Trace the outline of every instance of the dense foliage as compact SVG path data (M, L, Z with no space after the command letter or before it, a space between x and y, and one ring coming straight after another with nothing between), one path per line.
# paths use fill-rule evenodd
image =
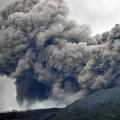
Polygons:
M111 106L104 106L96 108L93 109L86 112L82 112L78 111L74 112L60 112L59 114L60 109L56 109L40 110L36 110L24 112L19 112L5 113L1 113L0 116L0 120L120 120L120 106L117 106L113 105ZM55 115L58 114L57 116Z
M6 113L1 113L0 116L0 120L49 120L56 116L56 113L60 110L58 109L48 109L44 110L33 110L24 112L20 112L14 111L11 113L10 112Z

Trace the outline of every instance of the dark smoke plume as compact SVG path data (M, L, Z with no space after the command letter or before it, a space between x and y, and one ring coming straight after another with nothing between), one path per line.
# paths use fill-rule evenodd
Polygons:
M64 99L67 94L76 94L84 90L90 92L96 91L97 90L116 86L120 85L120 45L120 25L118 24L110 31L103 33L102 35L90 36L90 30L87 25L83 25L79 26L73 20L69 20L68 17L69 10L63 0L47 0L43 1L37 0L16 0L1 11L0 16L0 75L8 75L9 77L16 78L17 98L20 104L26 100L29 102L39 100L44 100L49 98L56 99Z

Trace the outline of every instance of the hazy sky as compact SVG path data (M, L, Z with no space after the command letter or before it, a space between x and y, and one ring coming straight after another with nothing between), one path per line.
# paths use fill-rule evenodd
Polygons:
M76 20L79 24L86 24L90 25L92 30L93 34L100 33L108 30L112 28L116 23L120 23L120 13L119 15L120 7L120 0L89 0L66 0L70 10L70 16L71 18ZM0 8L1 8L7 3L14 0L0 0Z
M120 23L120 13L119 15L120 7L120 0L90 0L92 1L88 0L73 0L75 1L71 0L72 1L70 2L69 2L70 0L66 0L70 9L70 14L72 18L76 19L78 23L84 23L90 25L92 30L94 34L103 32L110 29L115 25L113 24Z

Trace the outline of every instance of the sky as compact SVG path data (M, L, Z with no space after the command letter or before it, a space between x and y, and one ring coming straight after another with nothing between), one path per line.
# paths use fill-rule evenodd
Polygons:
M119 4L120 6L120 1L118 0L91 0L93 1L87 0L76 0L69 2L71 0L66 0L68 5L70 9L70 14L71 18L75 19L79 24L87 24L91 26L92 32L94 34L101 33L105 31L109 30L115 25L113 24L120 23L120 15L119 13L120 9Z
M111 29L116 23L120 23L120 16L119 12L120 10L119 3L120 5L120 0L90 0L92 1L88 0L66 0L67 3L70 10L70 18L76 20L78 24L85 24L89 25L92 31L92 34L102 33L103 32ZM17 107L17 105L16 101L13 101L16 96L17 95L12 93L16 93L15 88L15 87L14 83L12 79L8 78L5 76L2 77L0 77L0 95L4 95L2 96L4 97L0 98L0 107L1 107L3 103L5 107L6 106L10 105L9 108L14 105L12 105L10 104L12 104L16 105L15 107ZM1 9L7 4L11 1L14 1L12 0L0 0L0 7ZM6 96L8 101L5 104L4 101L5 103L4 99L6 98ZM9 93L10 97L8 99L8 95ZM2 109L7 109L5 108L0 108ZM6 83L8 84L5 84Z

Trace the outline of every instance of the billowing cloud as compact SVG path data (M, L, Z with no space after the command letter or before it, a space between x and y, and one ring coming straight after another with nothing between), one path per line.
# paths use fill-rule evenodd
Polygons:
M92 34L94 35L98 33L102 33L107 30L111 29L114 25L114 24L119 23L120 19L120 16L118 11L120 10L119 6L120 2L119 0L113 1L115 0L100 0L102 1L96 0L91 0L93 1L87 0L73 0L75 1L69 0L65 0L70 9L70 15L69 17L75 20L80 24L85 24L85 23L89 25L90 25L90 26L92 30Z
M27 100L29 103L41 100L53 99L54 100L67 100L68 95L73 95L74 93L76 97L80 97L83 92L87 93L106 88L117 86L119 85L119 66L120 32L120 25L117 24L111 31L106 32L101 35L97 35L94 37L90 35L90 28L86 25L77 25L75 21L69 19L68 16L69 11L65 4L63 0L47 0L43 1L37 0L16 0L1 11L0 16L0 73L1 75L5 74L12 78L16 78L17 99L19 103L23 103Z

